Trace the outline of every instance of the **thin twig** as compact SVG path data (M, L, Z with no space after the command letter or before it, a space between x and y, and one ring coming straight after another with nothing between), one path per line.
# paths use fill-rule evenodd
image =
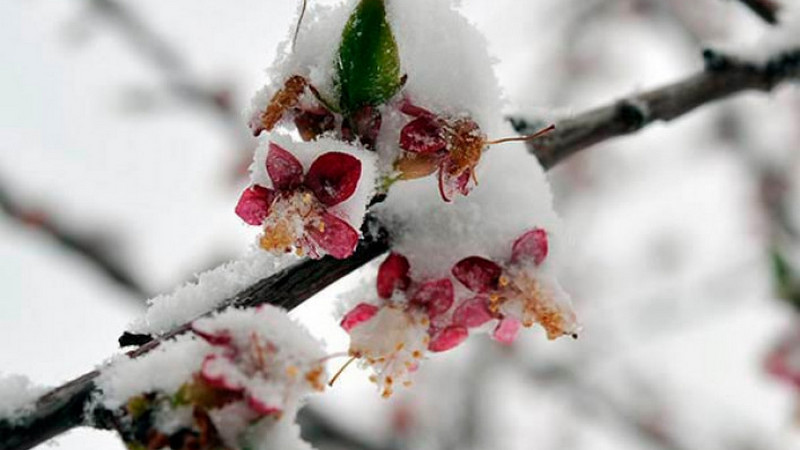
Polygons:
M800 78L800 50L779 55L762 66L742 63L712 52L706 54L707 70L669 86L633 96L608 106L589 111L557 123L557 130L532 143L533 149L545 168L549 169L576 152L608 139L632 133L657 120L670 120L689 112L700 106L726 97L732 94L749 90L768 91L783 81ZM382 237L362 242L353 256L345 260L337 260L327 257L317 261L306 260L271 277L262 280L225 302L219 309L231 307L247 307L262 304L274 304L292 309L332 283L386 252L389 248L386 238ZM76 412L75 404L84 402L95 389L94 382L97 372L92 372L53 391L40 399L32 412L21 417L13 423L0 420L0 450L14 450L27 449L73 427L86 424L88 419ZM134 358L148 352L164 341L189 330L189 324L185 324L127 354ZM525 133L531 126L519 119L513 119L518 131Z
M99 273L128 292L140 307L144 304L143 299L150 295L128 270L121 265L111 254L110 250L87 234L78 232L60 224L53 214L40 208L28 206L22 206L22 202L15 199L9 190L0 183L0 211L8 217L23 226L34 229L50 238L61 247L77 255L97 269Z

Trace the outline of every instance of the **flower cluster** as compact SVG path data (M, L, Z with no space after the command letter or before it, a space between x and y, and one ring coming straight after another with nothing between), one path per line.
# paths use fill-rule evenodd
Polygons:
M456 288L449 277L419 281L411 280L409 259L394 252L379 267L377 281L378 304L360 303L344 315L340 325L351 335L350 354L375 370L373 380L379 385L384 396L389 396L398 382L408 383L409 374L414 371L427 352L442 352L455 348L467 338L470 331L496 319L492 335L498 341L508 344L513 342L521 326L529 327L536 323L541 324L551 339L567 334L576 336L577 326L568 299L552 277L539 268L548 254L547 232L539 228L523 233L513 244L511 258L502 265L481 257L473 256L459 261L452 269L452 276L472 294L456 302Z
M316 258L326 253L340 259L350 256L358 243L359 232L344 219L331 212L331 208L348 200L354 193L362 177L362 165L359 159L347 153L339 152L325 152L316 158L305 173L301 162L291 153L277 144L270 142L265 164L268 175L272 183L272 188L256 185L247 188L242 194L235 210L238 216L250 225L263 226L263 234L260 239L260 248L277 253L294 251L301 256L306 253Z
M184 350L197 360L197 367L177 390L169 390L165 384L162 389L154 389L131 396L123 405L115 422L123 438L131 449L158 449L165 448L215 450L243 448L262 448L255 443L247 444L248 436L258 434L262 439L270 430L287 427L283 422L292 422L303 398L311 392L323 390L327 379L323 366L325 358L318 343L288 319L285 311L269 306L250 311L242 310L229 311L214 317L196 320L192 325L193 339L185 342L194 346L185 348L178 346L172 351ZM123 379L134 374L118 372L106 384L126 386L132 382ZM169 370L167 358L156 364L143 360L149 372ZM170 359L182 360L183 356L175 354ZM165 383L156 380L154 386ZM158 377L158 373L147 374Z

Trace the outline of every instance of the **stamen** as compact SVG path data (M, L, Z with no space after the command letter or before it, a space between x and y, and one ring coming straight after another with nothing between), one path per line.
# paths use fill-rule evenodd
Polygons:
M523 141L528 141L533 140L552 131L556 129L555 125L551 125L533 134L525 136L503 138L497 140L487 141L485 145L493 145L505 143L510 142Z
M353 361L357 359L357 356L353 356L343 365L331 379L329 383L328 382L329 387L332 387L336 381L344 371Z

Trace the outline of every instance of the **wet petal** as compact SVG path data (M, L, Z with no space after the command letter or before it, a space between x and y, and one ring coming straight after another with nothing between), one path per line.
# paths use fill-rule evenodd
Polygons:
M374 305L363 303L361 303L351 310L345 315L340 323L340 325L345 331L350 332L351 329L372 318L378 312L379 308Z
M468 336L468 330L462 326L454 325L446 328L435 336L434 336L429 345L429 350L433 352L441 352L449 350L461 344Z
M276 190L283 191L291 190L300 186L303 181L303 167L299 160L288 151L274 143L270 142L269 149L266 160L266 168Z
M471 177L471 169L466 169L459 175L455 176L451 174L447 167L450 165L446 161L441 164L439 172L439 189L442 199L446 202L451 202L456 193L459 193L465 196L468 195L471 189L470 183Z
M304 141L312 141L324 133L335 129L335 117L331 112L324 108L320 108L312 110L303 110L295 115L294 122L301 137Z
M378 295L382 298L387 299L391 298L395 289L406 290L410 282L408 274L410 266L408 260L403 256L392 252L381 265L378 272L377 279L377 287Z
M443 131L441 125L438 120L427 116L418 118L405 125L401 131L400 138L400 147L405 150L416 153L434 153L442 150L446 147L447 142L443 135Z
M493 318L488 306L488 298L485 296L477 296L473 298L465 300L456 308L453 314L453 323L469 328L479 327Z
M499 265L488 259L476 256L472 256L461 260L452 269L453 276L473 292L484 293L497 288L499 279L502 273L502 269Z
M433 113L421 107L415 105L407 98L403 100L400 106L400 111L407 115L413 116L414 117L433 116Z
M516 338L521 327L521 322L515 318L510 317L506 317L499 322L493 333L493 338L499 342L508 345L512 344Z
M210 354L205 357L201 367L200 376L206 384L215 388L237 392L243 391L243 386L238 379L238 374L234 364L227 359L216 354Z
M516 263L528 260L532 260L537 265L541 264L545 259L548 253L548 241L547 232L539 227L522 234L514 243L512 249L512 262Z
M425 177L435 172L439 167L441 160L441 156L434 154L421 154L405 153L395 161L394 168L399 174L401 180L411 180Z
M359 240L359 233L345 221L327 212L323 212L320 216L320 224L307 226L306 231L313 243L328 254L337 259L344 259L350 256L354 252Z
M275 197L274 191L257 185L254 185L244 190L235 208L235 212L246 224L260 226L269 214L272 203Z
M274 405L269 404L253 396L248 396L247 401L250 409L260 415L264 416L268 415L279 416L282 414L282 408Z
M424 282L411 298L411 303L423 306L427 308L428 313L431 318L435 317L449 310L454 302L454 292L452 283L448 278Z
M327 206L333 206L346 200L352 196L356 189L361 176L361 161L349 154L338 152L329 152L318 157L312 164L306 177L306 184L314 193L320 202Z

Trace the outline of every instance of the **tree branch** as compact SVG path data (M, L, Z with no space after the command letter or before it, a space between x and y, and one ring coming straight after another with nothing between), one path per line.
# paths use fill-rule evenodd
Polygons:
M800 50L779 55L763 65L748 64L710 51L705 52L706 70L684 80L662 88L628 97L611 105L595 109L558 122L556 131L535 142L532 149L547 170L572 155L601 141L636 132L654 121L674 119L702 105L748 90L767 91L787 80L800 78ZM273 304L291 309L339 279L386 252L389 248L385 234L380 233L377 238L362 242L353 256L345 260L335 260L329 257L316 261L306 260L260 281L224 302L218 309ZM0 421L0 450L17 450L30 448L74 427L88 424L92 418L85 415L84 408L95 389L94 380L98 374L96 370L56 389L38 400L35 409L14 422ZM127 354L133 358L143 355L164 341L189 330L188 322ZM535 125L514 117L513 122L518 131L525 133Z
M800 79L800 49L778 55L762 65L746 63L710 50L704 52L706 66L704 70L681 81L650 91L629 96L609 105L597 108L572 117L556 121L557 130L529 143L530 148L545 168L550 168L571 155L592 145L617 137L634 133L656 121L670 121L699 107L741 92L750 91L769 91L784 81ZM528 121L518 117L510 117L516 131L527 135L539 128L540 123Z

